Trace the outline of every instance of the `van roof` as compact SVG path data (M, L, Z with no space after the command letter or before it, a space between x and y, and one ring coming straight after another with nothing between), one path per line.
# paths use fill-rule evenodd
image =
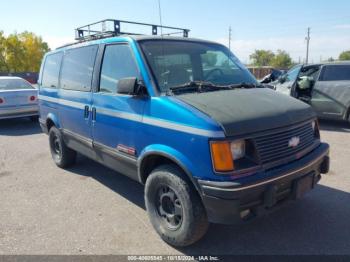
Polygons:
M325 65L350 65L350 61L336 61L330 62L326 61L328 62L317 63L304 65L304 67L322 66Z
M104 43L110 43L122 41L128 41L132 40L137 41L158 40L178 41L199 42L205 43L218 44L218 43L212 41L195 38L191 38L174 36L170 36L150 35L119 35L121 36L117 36L99 39L87 41L81 41L75 42L61 46L61 47L56 48L56 50L61 50L79 47L81 46L85 46Z

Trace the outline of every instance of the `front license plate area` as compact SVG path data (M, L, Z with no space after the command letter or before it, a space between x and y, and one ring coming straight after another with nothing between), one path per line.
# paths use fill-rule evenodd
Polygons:
M310 174L296 180L294 184L294 197L295 199L299 199L303 197L305 194L306 193L312 189L314 184L314 174Z

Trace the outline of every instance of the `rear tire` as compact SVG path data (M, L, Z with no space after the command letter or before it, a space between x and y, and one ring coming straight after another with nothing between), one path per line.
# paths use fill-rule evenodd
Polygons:
M202 238L207 231L209 225L205 209L197 192L184 173L175 166L171 165L164 165L157 168L151 173L146 182L145 191L145 202L149 218L153 226L156 231L164 241L171 245L179 247L190 245Z
M70 166L74 164L76 161L76 151L73 150L67 147L62 137L61 132L54 126L50 128L49 133L49 141L51 154L54 161L57 166L61 168L65 168Z

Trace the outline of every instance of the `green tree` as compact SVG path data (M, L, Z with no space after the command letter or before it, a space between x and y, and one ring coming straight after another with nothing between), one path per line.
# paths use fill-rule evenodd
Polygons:
M255 50L255 52L254 53L250 55L250 59L253 61L253 65L258 66L266 66L270 65L275 56L273 52L269 50Z
M5 72L9 71L9 69L6 60L6 38L3 33L4 32L0 31L0 72Z
M0 32L0 71L15 72L20 72L27 71L38 72L40 67L41 61L44 54L50 50L47 43L43 41L41 37L37 36L33 33L26 31L20 34L16 33L11 34L7 37L3 36L3 32Z
M276 68L284 69L289 68L292 64L292 60L290 56L286 51L282 50L278 50L276 55L273 58L270 65Z
M350 50L342 52L339 56L339 60L350 60Z
M13 33L15 34L12 34L7 37L5 46L6 50L6 63L8 66L10 72L18 72L25 71L24 65L24 61L25 57L24 56L25 52L23 43L20 40L17 33Z
M45 53L49 51L49 48L47 43L43 41L41 37L37 36L33 33L29 32L24 32L19 35L20 39L23 44L24 48L24 62L23 60L25 71L38 72L40 68L41 61Z

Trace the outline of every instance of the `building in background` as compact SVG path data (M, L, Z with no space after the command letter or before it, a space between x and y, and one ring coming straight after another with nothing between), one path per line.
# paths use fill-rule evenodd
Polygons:
M20 77L26 80L32 84L37 84L38 78L38 73L36 72L24 72L12 73L0 72L0 76L15 76Z

